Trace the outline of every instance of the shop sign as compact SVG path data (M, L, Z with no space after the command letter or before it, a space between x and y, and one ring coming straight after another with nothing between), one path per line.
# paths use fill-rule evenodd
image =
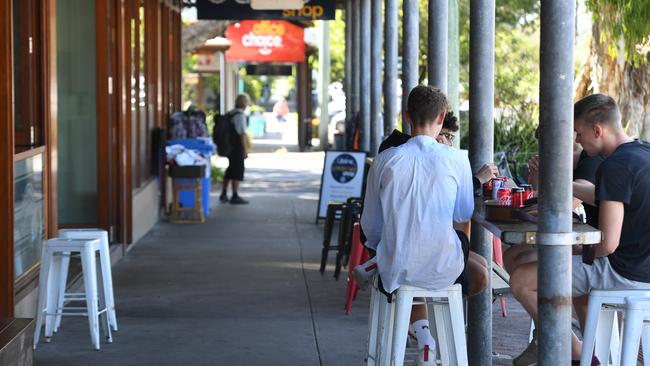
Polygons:
M348 198L355 197L361 197L362 193L365 165L366 152L353 152L328 150L325 154L324 168L322 174L318 208L317 219L326 218L328 204L335 202L345 202Z
M219 72L220 68L220 61L217 53L198 53L197 56L196 63L194 67L194 71L197 72L214 73Z
M335 20L335 0L311 0L305 3L303 7L299 9L269 10L254 10L251 6L250 2L244 3L240 0L196 0L197 18L201 20L250 20L255 19L278 20L288 20L292 21L305 20Z
M271 21L267 20L259 21L248 20L232 24L226 29L226 37L232 42L231 46L226 52L226 60L231 61L281 62L303 62L305 58L304 29L286 21Z

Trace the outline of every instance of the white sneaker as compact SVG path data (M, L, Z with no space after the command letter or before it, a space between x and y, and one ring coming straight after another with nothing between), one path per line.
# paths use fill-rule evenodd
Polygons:
M377 273L377 268L376 257L374 257L369 260L355 267L353 271L353 275L359 287L365 289L373 276Z

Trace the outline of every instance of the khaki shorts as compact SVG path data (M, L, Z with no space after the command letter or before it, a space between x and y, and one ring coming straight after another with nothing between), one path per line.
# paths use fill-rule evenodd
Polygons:
M604 257L595 259L591 266L582 262L582 256L574 256L572 258L572 293L574 297L578 296L587 295L593 289L650 289L650 283L641 282L628 279L617 273L610 265L608 258Z

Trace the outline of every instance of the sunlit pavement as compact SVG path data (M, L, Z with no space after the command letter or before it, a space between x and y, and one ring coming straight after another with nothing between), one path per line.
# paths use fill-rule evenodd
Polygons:
M217 203L220 186L212 188L212 213L202 225L160 223L138 243L128 255L118 263L113 272L116 294L119 329L112 344L102 343L101 351L92 351L86 318L65 318L60 331L50 343L41 343L35 353L35 365L362 365L367 325L368 293L361 291L349 316L343 314L345 278L337 282L332 276L333 270L330 265L323 277L318 271L323 224L314 225L323 160L323 152L295 153L296 147L276 142L255 145L255 150L246 161L246 179L240 194L251 201L249 205L234 206ZM494 306L495 350L512 355L525 347L529 323L511 298L509 303L510 317L502 320L498 304ZM217 164L223 166L226 160L219 158ZM494 364L511 364L504 360Z

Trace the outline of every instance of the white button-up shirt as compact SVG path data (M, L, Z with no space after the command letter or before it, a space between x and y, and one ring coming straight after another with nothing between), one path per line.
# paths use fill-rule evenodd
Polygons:
M417 135L402 145L388 149L376 157L368 175L361 225L367 238L366 246L376 249L378 268L385 290L392 292L402 284L407 284L432 289L439 289L452 285L464 268L464 259L460 241L453 227L453 223L470 221L474 207L472 175L466 151L455 149L443 144L428 136Z

